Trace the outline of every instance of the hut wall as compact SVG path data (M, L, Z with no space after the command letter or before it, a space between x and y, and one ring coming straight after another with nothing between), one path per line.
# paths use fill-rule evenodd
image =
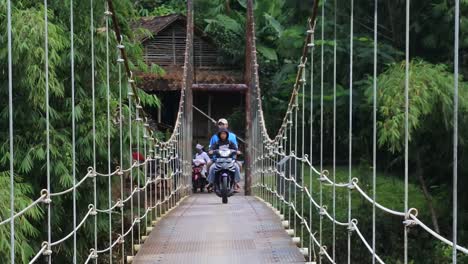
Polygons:
M186 40L186 25L181 21L177 21L172 24L152 38L147 40L143 43L144 47L144 60L148 65L157 64L163 67L165 66L182 65L184 64L184 59ZM198 68L226 68L220 63L220 53L213 45L196 34L194 38L194 66Z

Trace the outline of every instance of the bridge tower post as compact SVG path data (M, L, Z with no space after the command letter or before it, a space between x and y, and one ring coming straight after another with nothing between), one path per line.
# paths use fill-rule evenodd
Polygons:
M184 110L185 115L184 120L185 124L184 139L182 139L185 143L185 149L184 151L185 155L184 160L186 161L192 159L192 149L193 115L193 95L192 90L194 74L193 65L193 50L194 28L193 5L193 0L187 0L187 32L186 59L188 59L184 66L185 89Z
M255 92L257 87L256 68L256 56L254 56L254 52L256 52L255 43L255 27L253 11L253 0L247 0L247 12L246 35L245 65L245 72L244 76L247 87L247 92L245 93L246 111L246 137L245 160L245 195L251 195L252 193L251 189L252 181L252 168L253 140L253 134L252 136L253 128L252 121L254 118L254 114L252 110L252 106L255 101Z

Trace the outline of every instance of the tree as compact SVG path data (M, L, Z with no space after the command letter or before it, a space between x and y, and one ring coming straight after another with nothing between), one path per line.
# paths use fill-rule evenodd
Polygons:
M440 64L431 64L421 60L413 60L410 65L409 93L410 103L408 120L410 161L414 168L414 172L417 176L431 212L433 225L436 231L440 233L437 214L433 204L433 199L428 185L427 176L430 172L427 163L435 159L434 152L451 152L447 148L450 144L451 133L453 128L453 73L449 72L446 65ZM379 115L378 128L378 140L379 146L387 148L392 153L402 153L404 149L405 127L405 63L397 63L389 66L386 71L378 76L378 111ZM468 121L466 117L468 112L468 84L461 81L460 92L460 126L466 126ZM463 147L466 139L464 135L460 135L460 141ZM372 101L372 89L368 89L368 98ZM429 183L436 183L438 179L429 179ZM451 167L450 163L446 162L444 166Z
M16 184L15 211L19 211L32 201L38 198L41 190L46 187L46 143L45 60L45 26L43 1L12 1L13 69L14 135L13 140L15 151L14 167ZM105 33L102 29L105 25L104 13L106 0L94 1L95 32L96 72L91 72L90 8L89 1L74 1L75 66L76 148L76 169L77 181L87 173L87 168L93 164L92 138L91 97L91 76L96 73L96 141L98 146L106 146L107 140L106 49ZM50 0L48 10L50 129L51 186L52 192L58 192L72 187L71 122L70 35L69 2ZM44 215L46 210L41 205L29 211L17 220L17 255L19 259L28 260L40 247L41 242L47 240ZM131 62L132 71L149 71L142 58L142 50L138 42L133 42L130 24L135 15L131 0L114 2L124 35L124 44ZM71 194L53 198L52 239L61 238L72 229L70 218L72 199ZM118 55L117 44L110 23L110 78L111 114L118 110L118 83L116 62ZM0 190L9 190L9 131L3 128L0 132ZM0 83L2 87L8 87L7 41L6 30L2 30L0 34ZM79 212L78 219L81 219L93 199L92 195L83 195L92 189L92 183L86 182L76 191L79 198L77 208L87 208ZM87 256L91 244L87 241L93 241L93 225L85 225L78 235L84 238L78 245L81 259ZM9 256L9 225L0 226L0 256ZM71 250L71 241L67 241L63 248L54 251L54 259L59 262L68 262ZM107 147L98 147L96 155L98 171L107 171ZM0 215L3 220L10 216L9 192L4 192L0 197ZM8 100L0 100L0 127L8 128ZM0 3L0 25L6 29L6 0ZM103 209L107 204L107 193L100 191L97 206ZM156 102L153 97L138 93L142 100L142 104L154 106ZM118 129L112 124L111 135L112 142L118 142ZM101 231L105 231L107 222L106 217L100 216L98 226ZM119 145L112 144L112 158L118 157ZM0 98L8 98L8 90L1 88ZM124 97L126 94L126 78L123 74ZM108 181L98 180L98 186L105 186ZM128 113L126 106L123 113ZM116 165L113 158L112 167ZM128 129L125 122L124 129Z

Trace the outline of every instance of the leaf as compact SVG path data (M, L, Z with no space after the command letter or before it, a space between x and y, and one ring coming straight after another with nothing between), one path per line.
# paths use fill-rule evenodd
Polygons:
M264 16L269 23L270 26L277 32L277 36L280 37L281 37L282 33L283 33L284 29L280 22L278 22L275 18L270 15L266 13L265 12Z
M278 60L278 58L277 54L275 50L271 48L269 48L260 44L257 44L257 49L260 53L263 56L267 59L269 60L276 61Z
M216 16L217 21L215 22L218 23L220 25L233 32L240 34L243 32L243 27L235 20L230 17L225 15L220 14Z
M247 8L247 0L237 0L237 1L243 8Z

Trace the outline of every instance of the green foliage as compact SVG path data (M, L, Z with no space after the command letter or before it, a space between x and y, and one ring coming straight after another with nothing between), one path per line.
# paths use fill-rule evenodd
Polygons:
M453 57L453 2L448 0L437 0L430 4L422 0L416 0L412 2L411 37L411 55L422 59L412 61L410 85L410 128L411 150L424 152L423 166L429 175L429 186L437 210L441 212L442 232L448 233L451 219L446 202L451 183L449 138L452 124L453 77L451 73ZM21 209L39 196L39 191L46 186L45 106L44 45L44 9L41 1L18 0L13 2L14 125L16 209ZM306 24L312 2L300 0L255 0L256 33L260 68L260 81L268 127L272 132L279 126L289 98L307 29ZM390 8L382 7L379 22L378 57L379 152L378 163L383 168L401 172L404 107L404 66L401 62L404 49L404 15L405 1L387 1ZM69 21L68 2L49 0L49 73L51 133L51 182L53 191L60 191L72 186L71 103ZM324 19L325 39L321 40L322 18L318 18L315 40L313 82L316 92L312 97L314 114L305 120L319 120L318 90L323 77L325 120L331 120L332 113L333 63L333 47L337 44L337 128L338 160L347 160L347 128L349 89L349 26L347 6L339 9L336 41L333 37L334 26L332 2L324 2L327 15ZM370 194L370 174L365 165L370 163L371 105L369 101L369 77L373 71L374 44L371 13L374 4L368 2L355 6L354 72L354 161L362 166L352 173L358 176L364 189ZM75 1L75 72L77 139L77 158L76 174L80 180L94 160L93 150L92 120L90 43L89 1ZM96 98L96 165L98 171L107 171L107 139L111 138L112 168L118 163L119 135L117 65L111 63L110 102L112 121L111 134L107 135L107 104L105 31L104 0L99 0L95 2ZM196 0L195 20L224 52L223 62L240 68L244 64L246 0ZM149 32L133 32L129 25L138 16L158 16L185 12L185 0L123 0L114 2L122 29L132 71L149 71L163 75L164 71L158 66L148 67L142 59L143 52L135 38ZM46 235L43 227L45 208L41 205L30 210L17 220L17 257L25 263L39 248ZM400 251L401 220L378 213L379 241L390 241L378 247L387 263L397 263ZM415 263L426 263L429 255L433 262L444 263L450 260L450 248L435 241L422 231L414 231L411 245ZM379 203L402 211L402 182L396 173L379 173L377 185ZM55 199L52 225L54 238L59 238L71 231L70 220L72 199L69 195ZM6 5L4 0L0 6L0 85L7 88ZM0 190L9 190L9 134L3 129L0 133ZM353 214L358 216L364 235L369 236L370 209L367 202L352 194ZM427 205L420 189L412 182L410 186L410 205L418 208L425 221L429 221ZM460 78L460 131L467 130L467 84ZM93 225L85 225L79 233L80 262L91 246ZM461 50L468 48L468 1L461 1ZM78 191L79 208L87 208L92 199L88 193L93 184L85 182ZM9 226L0 226L0 256L9 256ZM338 190L337 218L346 220L346 190ZM466 137L461 133L460 175L467 173ZM1 192L0 197L0 218L9 218L9 192ZM57 262L66 263L71 253L69 242L55 250ZM8 127L8 106L6 100L0 100L0 128ZM107 217L98 216L98 229L103 233L99 244L104 246L107 240ZM157 107L160 103L156 97L139 92L142 106ZM124 131L128 130L127 86L123 86ZM460 242L466 244L468 234L464 227L468 216L461 214ZM332 123L324 123L324 146L331 146L331 138L326 136L332 130ZM107 192L99 192L98 208L107 207ZM117 53L114 37L111 33L110 60L115 61ZM344 183L347 179L347 170L339 168L335 177ZM346 230L339 233L338 249L345 248ZM466 76L468 72L466 57L461 56L460 71ZM352 236L356 251L368 255L357 238ZM331 189L324 187L324 203L331 204ZM242 113L236 110L231 119L241 125ZM137 147L129 146L128 131L124 135L124 149ZM321 76L320 52L324 48L323 76ZM126 168L130 165L130 157L127 151L123 157ZM156 133L157 138L169 137L167 131ZM7 98L7 89L0 89L0 98ZM98 180L98 187L107 186L107 181ZM466 193L460 192L461 201L468 200ZM331 226L324 224L325 233L329 233ZM321 135L317 124L313 135ZM318 144L314 144L313 154L317 154ZM315 197L318 190L316 183L313 188ZM137 130L134 125L132 133L134 138ZM310 94L302 95L309 102ZM466 256L461 256L461 262L466 261ZM326 147L325 162L329 151ZM461 204L461 212L467 204ZM326 245L331 237L325 237Z
M420 135L425 132L436 127L440 129L450 130L453 123L453 87L454 83L453 74L447 70L447 66L442 64L436 65L419 60L411 61L410 67L409 90L409 96L411 103L409 110L409 141L420 140ZM377 99L379 103L379 114L382 120L378 122L379 144L386 147L393 152L400 152L404 146L405 114L405 62L390 65L385 72L379 75L378 80L378 94ZM465 121L466 114L468 110L468 85L464 82L460 82L460 99L459 112L461 117L461 121ZM368 94L369 100L372 101L372 89L368 89Z
M392 216L377 209L376 214L376 225L379 229L377 235L377 251L386 263L402 263L402 244L397 242L402 240L402 231L401 218ZM404 205L403 196L404 184L403 180L394 175L378 172L376 186L378 203L388 208L399 211L404 211ZM434 247L431 252L411 251L410 259L415 263L442 263L447 259L443 257L446 248L434 240L423 230L415 228L411 230L410 241L417 241L417 245L412 242L410 247L415 249L423 246ZM358 226L360 230L367 239L371 239L372 229L372 205L357 192L353 190L351 198L351 208L352 218L358 219ZM419 209L419 218L426 222L430 221L430 216L422 190L416 184L409 184L409 206ZM335 218L341 222L347 222L348 216L348 188L336 188L336 205ZM353 167L351 176L359 179L359 185L368 195L372 197L372 170L367 167ZM346 227L336 226L336 236L337 249L344 248L336 251L337 262L346 262L347 254L346 248L347 240ZM313 199L319 204L320 198L320 185L318 181L318 175L314 174L311 180L309 168L305 167L304 183L311 191ZM353 234L352 239L353 251L351 255L353 262L363 262L368 255L367 248L360 247L361 243L359 237ZM333 187L324 183L322 187L322 201L330 215L333 215ZM323 241L328 245L332 245L332 222L327 218L323 218ZM343 183L348 181L349 169L344 167L337 167L335 174L336 181ZM319 210L312 206L312 218L314 229L318 229L319 221ZM308 199L304 199L304 213L307 219L310 219L309 208L310 204ZM301 208L301 201L300 190L297 190L297 209ZM446 205L442 201L434 205L441 211ZM327 168L330 172L329 178L333 178L333 168ZM427 259L434 258L434 262L427 262ZM306 237L305 245L308 245L308 238ZM427 241L420 241L423 237ZM388 241L395 241L395 243L388 243Z
M204 30L209 32L213 25L214 24L219 25L217 26L222 26L227 30L240 35L243 33L243 27L235 20L226 15L218 14L215 19L205 19L206 24L207 22L207 26Z
M138 90L137 91L138 95L141 101L140 101L142 106L151 108L156 108L160 107L160 102L158 98L154 95L148 94L142 90L140 89Z
M14 169L16 182L15 207L20 210L40 196L40 190L46 188L46 98L44 18L43 2L16 1L12 7L13 63L14 158ZM69 6L62 1L49 1L48 22L50 125L50 180L52 193L61 191L73 186L72 167L71 109L70 30ZM97 30L94 34L96 99L96 171L107 172L107 141L109 136L111 143L111 169L119 163L119 137L118 128L119 84L117 63L113 63L118 56L117 44L111 27L109 48L110 72L109 94L107 93L105 20L104 16L105 0L95 1L94 26ZM91 51L89 1L74 1L75 22L74 26L75 68L76 174L77 181L83 177L94 161L92 124ZM27 262L40 248L42 241L47 240L44 215L45 207L40 203L17 220L17 258ZM121 26L126 50L131 62L131 71L150 71L142 59L142 50L139 43L132 40L133 34L129 25L136 13L132 6L132 1L114 1ZM62 238L72 230L71 211L72 193L53 198L52 235L53 240ZM0 85L8 88L6 18L6 1L0 4L0 24L4 30L0 31ZM9 190L9 132L2 129L0 133L0 189ZM92 181L87 181L77 189L78 222L82 218L86 209L93 202L92 191ZM78 243L79 261L84 261L92 245L93 237L93 226L87 223L77 234L81 238ZM61 263L67 263L72 252L71 241L67 240L64 244L54 248L54 260ZM9 225L0 227L0 256L9 256ZM128 131L128 115L126 82L127 77L122 75L122 88L124 121L123 125L124 131ZM0 194L0 215L4 220L9 214L9 192L5 191ZM8 127L8 100L0 100L0 127ZM139 93L142 106L156 107L160 104L156 97ZM106 246L107 218L99 214L98 227L103 235L100 245ZM107 192L99 192L97 206L104 209L107 205ZM108 136L107 129L107 99L109 95L110 101L111 128ZM106 190L107 180L97 180L98 188ZM124 150L129 148L129 136L124 133ZM124 167L129 167L129 154L126 150L123 158L125 162ZM8 98L8 89L0 89L0 98ZM133 124L133 137L136 137L136 124ZM141 124L140 134L144 131Z
M138 10L138 15L142 17L155 16L163 16L172 14L176 13L181 14L186 14L186 1L182 0L173 0L167 1L155 0L139 0L135 1L134 5L136 10Z
M34 254L34 250L33 246L29 241L34 238L38 238L40 233L36 224L43 216L43 212L40 208L36 207L26 212L23 216L21 216L15 219L15 253L23 263L28 263L30 256ZM19 177L15 175L15 194L15 212L18 212L33 202L29 197L33 194L32 186L26 183ZM10 190L10 173L9 172L0 172L0 189L5 191L0 192L0 217L1 221L10 218L10 192L5 190ZM0 251L1 256L7 256L10 251L10 223L0 226Z
M258 44L257 47L257 49L261 55L267 59L267 60L276 61L278 60L278 56L275 50L271 48L269 48L260 44Z

